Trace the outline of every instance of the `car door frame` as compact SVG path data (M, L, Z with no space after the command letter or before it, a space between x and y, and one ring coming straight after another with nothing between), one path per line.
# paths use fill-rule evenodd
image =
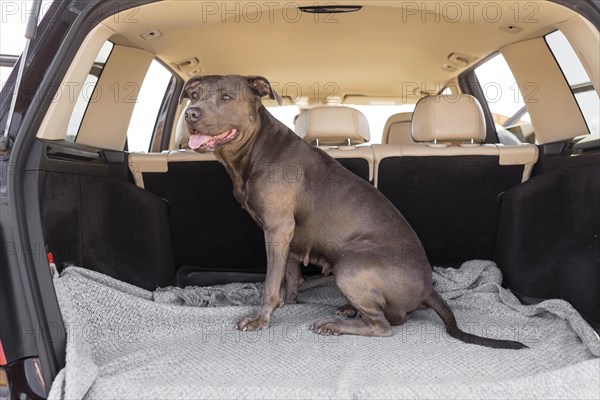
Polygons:
M0 291L7 297L13 296L2 315L2 324L17 326L25 321L35 327L36 340L32 342L11 338L15 345L8 348L6 332L0 332L9 362L28 357L38 358L47 389L65 362L66 335L56 297L53 291L46 258L30 251L44 242L42 234L36 183L26 172L35 168L29 162L37 131L57 89L60 82L85 37L91 29L104 19L120 11L157 1L153 0L134 0L125 2L114 0L55 1L39 25L38 36L33 40L24 73L25 81L10 129L11 144L10 153L1 154L0 211L2 218L0 225L0 237L2 248L0 261L5 267L0 282ZM549 0L569 8L587 18L600 30L600 2L587 0L573 4L565 0ZM16 80L14 70L2 92L0 108L0 132L3 132L11 97L6 88ZM51 328L56 329L58 333L53 333Z

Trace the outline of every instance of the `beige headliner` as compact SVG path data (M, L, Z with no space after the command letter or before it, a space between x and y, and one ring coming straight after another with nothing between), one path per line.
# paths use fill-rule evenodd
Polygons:
M343 4L364 4L360 12L332 16L337 20L326 24L324 15L317 16L304 14L298 19L294 5L314 5L315 1L283 2L212 2L169 0L142 7L133 11L125 11L104 21L105 25L118 34L110 40L122 44L149 50L186 80L192 71L198 74L260 74L267 77L281 94L297 99L298 87L311 103L322 101L326 95L361 95L384 97L421 96L419 90L436 91L467 67L450 72L441 68L450 53L457 52L473 57L475 62L509 44L548 33L558 24L576 15L570 10L546 1L419 2L397 1L344 1ZM195 56L200 64L179 72L175 63ZM506 24L517 25L525 29L515 35L499 29ZM160 30L162 36L151 40L143 40L140 35L155 29ZM438 9L442 14L423 14L414 7L424 7L428 10ZM460 8L462 19L453 23ZM496 21L498 6L501 18ZM520 13L515 14L515 2ZM263 14L256 14L257 6ZM320 88L316 96L316 84Z

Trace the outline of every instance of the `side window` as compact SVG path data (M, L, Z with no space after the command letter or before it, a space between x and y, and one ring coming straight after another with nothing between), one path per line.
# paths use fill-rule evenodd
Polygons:
M154 133L157 127L155 127L160 108L172 75L170 71L157 61L153 60L147 72L139 92L132 116L128 127L127 136L127 150L131 152L149 152Z
M600 135L600 102L599 97L594 87L579 58L563 33L559 31L555 31L545 37L547 44L554 55L573 93L588 127L590 133L597 136Z
M71 141L76 141L77 134L89 103L95 101L94 96L94 90L101 73L108 58L112 50L113 46L112 42L107 41L102 47L89 73L84 82L76 102L68 124L66 140Z
M499 54L490 59L474 70L487 102L495 123L500 143L507 145L526 143L535 143L535 136L529 115L525 105L525 100L507 63L503 56ZM531 95L535 94L535 88L531 88Z
M13 69L13 67L16 62L17 57L11 57L2 55L0 58L0 91L4 87Z

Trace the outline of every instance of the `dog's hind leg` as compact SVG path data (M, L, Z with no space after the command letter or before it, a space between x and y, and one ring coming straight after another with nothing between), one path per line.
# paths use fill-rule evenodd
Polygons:
M392 336L392 329L390 324L385 317L383 310L385 306L385 301L384 296L373 287L369 283L357 278L353 271L346 271L342 272L343 266L336 265L335 281L342 294L347 298L351 306L361 315L360 319L349 320L333 318L325 319L316 322L312 327L314 332L324 335L329 335L352 334L364 336Z
M361 318L351 320L334 318L324 319L315 322L311 328L315 332L322 335L330 335L351 334L363 336L392 336L392 330L391 326L385 317L382 311L370 313L366 318L360 309Z
M340 315L345 316L352 318L356 317L358 314L358 312L356 308L350 304L345 304L344 306L338 307L336 311L336 315Z
M290 256L287 263L285 279L286 293L285 300L285 304L295 304L297 300L298 290L299 285L303 282L302 274L301 269L301 265L299 261Z

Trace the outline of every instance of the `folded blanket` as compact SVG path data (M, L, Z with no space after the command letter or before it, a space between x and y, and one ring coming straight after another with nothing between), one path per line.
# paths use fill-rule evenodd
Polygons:
M311 399L322 398L428 398L495 398L599 398L600 389L600 340L595 332L566 301L551 300L525 307L507 290L501 287L501 273L493 262L476 260L464 264L458 269L434 269L434 287L451 305L461 329L481 336L522 341L531 348L522 350L498 350L462 343L448 336L440 319L432 310L416 311L404 325L394 327L394 336L387 338L369 338L348 335L325 337L308 330L313 321L334 315L336 307L346 303L330 277L309 278L300 288L298 303L277 311L269 328L259 332L238 332L234 326L238 319L254 312L261 301L262 284L234 284L204 288L164 288L149 292L85 269L68 267L54 283L68 335L66 365L53 382L50 399L107 398L131 399L136 398L218 398L222 399L261 398Z

